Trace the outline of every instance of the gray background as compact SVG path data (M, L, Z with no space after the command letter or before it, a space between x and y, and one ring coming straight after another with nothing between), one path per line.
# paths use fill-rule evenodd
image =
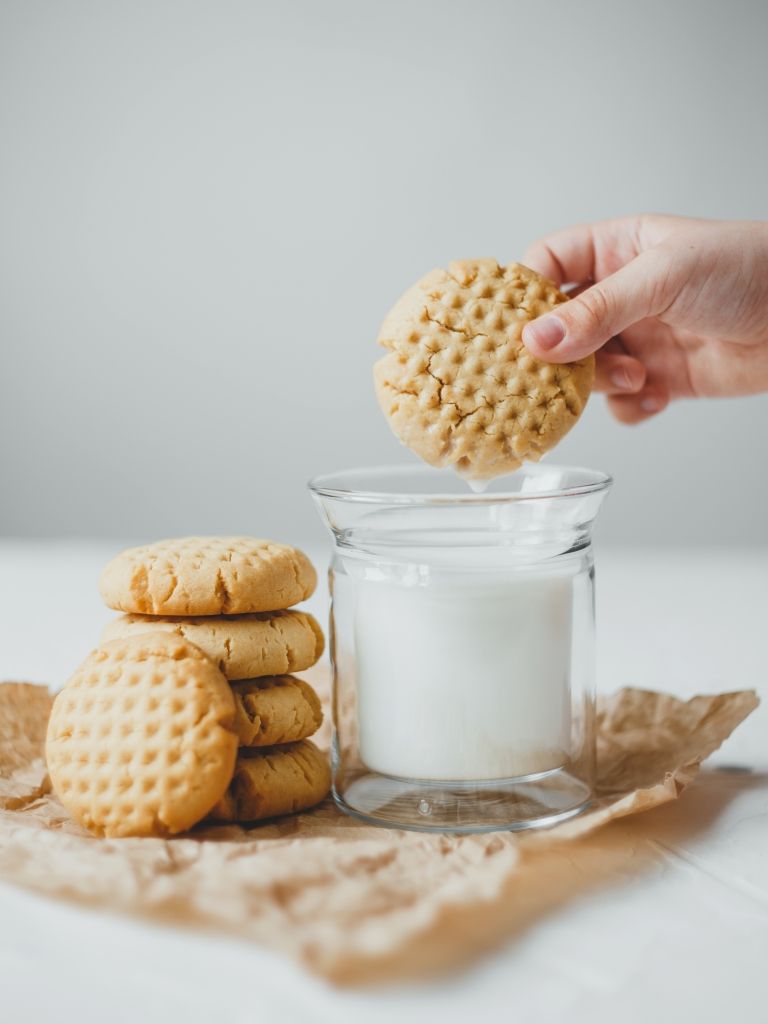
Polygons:
M378 324L389 305L413 279L452 258L481 255L514 260L538 234L573 222L646 209L722 217L768 218L766 105L768 9L763 2L526 3L450 2L47 2L0 0L0 532L8 536L158 536L177 533L244 531L297 540L321 538L303 481L315 472L405 457L376 406L370 381ZM763 542L768 488L764 463L768 397L680 404L646 426L630 429L613 423L598 396L557 457L613 471L618 484L603 516L602 537L613 542Z

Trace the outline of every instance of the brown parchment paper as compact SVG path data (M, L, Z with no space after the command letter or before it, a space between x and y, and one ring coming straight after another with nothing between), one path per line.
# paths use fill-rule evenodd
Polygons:
M201 827L191 834L173 839L95 839L71 821L49 789L42 752L51 699L44 687L18 683L0 684L0 879L58 897L180 924L203 926L255 941L292 957L317 974L345 984L418 977L462 965L584 891L637 870L637 849L630 829L613 826L594 835L600 826L675 799L695 776L701 763L759 703L753 691L695 697L687 702L659 693L627 688L600 700L598 719L598 792L594 809L547 832L469 836L432 835L386 830L359 824L336 810L330 800L313 811L246 830L237 826Z

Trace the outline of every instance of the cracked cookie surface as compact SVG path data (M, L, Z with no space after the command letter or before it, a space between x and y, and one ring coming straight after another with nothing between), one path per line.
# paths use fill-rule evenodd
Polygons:
M105 568L100 578L100 592L106 604L117 610L141 614L190 617L261 612L287 609L311 596L316 586L317 575L309 559L299 549L268 540L245 537L188 537L162 541L126 550L114 558Z
M210 659L191 643L167 633L151 633L105 643L90 654L55 698L49 722L46 741L46 761L54 790L67 811L94 834L110 837L165 836L185 831L200 821L224 795L233 775L238 742L234 727L235 703L229 684Z
M328 758L308 739L283 746L241 750L238 756L233 780L226 794L212 810L210 816L213 820L233 822L247 822L289 814L304 810L322 801L330 790L331 776Z
M394 432L400 440L431 465L452 467L468 478L482 480L513 471L525 460L537 460L560 440L579 418L592 388L595 357L557 366L532 357L520 340L524 325L568 299L552 282L518 263L503 267L494 260L453 261L448 268L431 271L404 294L384 319L377 342L391 351L375 364L374 375L377 398Z
M305 680L289 675L249 679L231 682L236 705L235 726L241 747L259 747L290 743L304 739L314 734L322 724L323 716L320 700L313 688Z
M312 615L298 611L276 611L231 616L189 617L125 614L107 624L102 633L102 641L159 630L175 634L190 641L206 653L228 679L241 680L265 676L279 676L309 668L317 662L324 650L324 638L320 626Z

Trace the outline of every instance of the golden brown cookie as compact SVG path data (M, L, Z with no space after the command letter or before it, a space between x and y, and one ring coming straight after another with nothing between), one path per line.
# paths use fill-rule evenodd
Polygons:
M302 679L288 675L235 681L231 684L236 703L235 727L242 747L270 746L298 741L313 735L322 724L323 716L320 700L312 687Z
M234 727L235 702L229 684L210 659L189 642L166 633L151 633L105 643L90 654L56 697L49 722L46 743L46 757L53 788L70 815L95 834L110 837L170 835L187 830L208 813L226 791L233 774L238 743Z
M270 613L256 613L239 616L217 616L190 618L149 616L134 614L125 614L107 624L102 633L102 641L159 630L173 633L190 641L206 653L229 679L249 679L253 677L280 675L306 669L315 664L325 650L322 629L312 615L298 611L278 611Z
M285 609L308 598L316 588L317 576L308 558L298 549L271 541L245 537L188 537L163 541L126 550L114 558L103 571L100 582L101 595L108 606L123 611L149 615L198 616L250 613Z
M518 263L503 267L489 259L452 262L447 270L433 270L407 291L385 318L377 341L391 351L374 366L376 394L396 437L432 465L454 467L467 478L486 479L517 469L524 460L537 460L557 443L579 418L591 391L594 374L594 357L561 366L542 362L529 353L521 341L523 326L567 299L552 282Z
M243 749L239 752L234 776L228 791L211 812L210 816L213 820L247 822L289 814L304 810L322 801L330 790L331 777L328 759L309 739L279 747Z

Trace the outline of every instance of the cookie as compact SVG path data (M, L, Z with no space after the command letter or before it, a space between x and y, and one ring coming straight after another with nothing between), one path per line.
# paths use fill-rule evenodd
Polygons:
M517 263L502 268L493 259L452 262L447 270L433 270L403 295L385 319L377 341L390 351L374 367L377 398L397 438L433 466L451 466L469 479L487 479L517 469L524 460L537 460L557 443L578 420L590 393L594 376L594 356L569 364L552 365L539 360L529 353L521 341L523 326L567 299L550 280Z
M236 681L231 684L236 703L235 727L241 746L247 747L283 744L304 739L315 733L322 723L323 715L320 700L312 687L303 680L289 675L282 675L276 677Z
M238 742L234 729L235 703L230 686L212 661L191 643L168 633L150 633L104 643L83 662L54 701L46 737L46 757L53 788L65 808L77 821L99 836L165 836L185 831L206 815L225 793L233 775Z
M102 633L102 641L159 630L175 634L192 642L211 658L227 678L234 679L281 675L309 668L317 662L324 650L324 638L321 628L312 615L297 611L279 611L270 613L256 613L239 616L201 617L196 618L160 617L126 614L108 623Z
M331 777L328 759L309 739L288 745L261 749L240 750L233 779L225 796L213 809L210 816L214 820L232 822L249 822L293 813L307 809L323 800L330 790Z
M179 616L205 616L282 610L308 598L314 591L317 580L316 572L307 557L298 549L271 541L244 537L189 537L163 541L123 551L106 566L100 580L101 595L108 606L118 610L141 614Z

